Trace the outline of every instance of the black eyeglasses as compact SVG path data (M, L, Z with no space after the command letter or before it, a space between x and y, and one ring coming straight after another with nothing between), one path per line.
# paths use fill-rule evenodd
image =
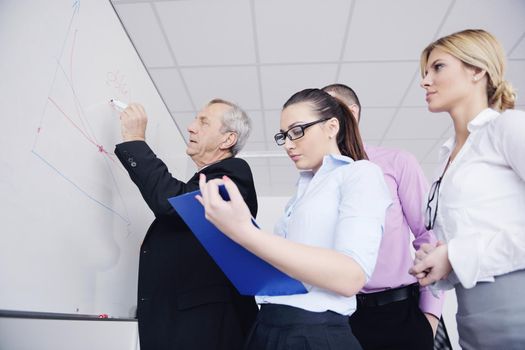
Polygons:
M285 144L286 136L291 140L295 140L300 138L304 136L305 129L318 123L326 121L332 118L325 118L321 119L308 123L294 126L287 130L288 131L278 133L274 135L275 142L280 146Z
M433 229L436 220L439 200L439 193L440 187L443 177L443 175L431 185L427 203L425 215L425 226L427 230ZM432 208L432 203L435 198L435 208Z

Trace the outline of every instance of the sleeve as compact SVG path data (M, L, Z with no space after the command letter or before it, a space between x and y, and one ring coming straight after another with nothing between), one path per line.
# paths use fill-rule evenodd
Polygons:
M339 215L334 243L335 249L351 257L363 268L368 280L371 276L374 269L384 228L386 210L392 203L391 197L381 171L377 166L367 161L359 161L347 166L344 180L341 185L341 197L339 207Z
M500 275L525 268L525 228L521 227L519 233L515 230L507 230L481 235L472 235L457 237L450 240L448 244L448 253L451 264L458 279L465 288L473 288L478 280ZM522 141L525 134L525 113L521 111L507 110L490 127L489 136L498 152L502 155L508 165L525 182L525 142ZM525 193L522 188L516 190L523 194L522 203L525 203Z
M201 171L206 175L207 180L218 178L221 178L225 175L229 177L237 186L244 200L248 206L253 217L256 218L258 207L252 172L248 164L245 160L239 158L231 157L209 166L205 168ZM197 182L195 190L199 189Z
M517 175L525 182L525 143L523 140L525 133L525 111L510 110L503 113L498 119L493 130L493 138L496 143L496 146L500 151L507 162Z
M164 215L174 214L175 212L167 200L167 198L178 195L198 189L198 184L188 184L173 177L164 162L158 158L146 143L142 141L131 141L116 145L115 154L128 172L131 179L137 186L147 204L153 212L156 217Z
M436 239L434 234L431 230L427 230L424 223L424 208L426 201L426 195L428 191L428 183L419 164L414 156L405 152L400 152L397 157L396 162L396 179L398 183L398 195L403 213L414 236L413 246L417 251L423 243L436 244ZM420 287L420 294L419 307L423 312L432 314L439 318L441 314L444 300L444 292L438 292L436 298L432 293L428 287Z
M525 236L522 232L507 232L495 232L491 234L462 236L451 239L448 244L448 257L456 276L464 288L471 288L475 286L478 280L489 278L518 270L525 269Z

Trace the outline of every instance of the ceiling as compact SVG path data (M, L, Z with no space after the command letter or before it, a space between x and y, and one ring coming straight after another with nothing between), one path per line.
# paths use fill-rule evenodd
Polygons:
M253 119L253 132L241 156L249 162L254 173L258 194L264 196L287 196L294 192L297 171L282 149L274 145L273 136L278 130L280 107L293 93L308 87L319 87L336 82L345 83L355 89L362 103L361 131L366 144L386 146L408 150L416 156L429 179L434 174L438 148L453 132L448 115L428 113L423 91L419 86L419 54L426 45L439 37L467 28L482 28L494 34L504 46L508 56L507 78L519 92L525 91L525 0L325 0L321 1L305 0L172 0L165 1L111 0L128 34L183 136L187 139L186 127L201 107L212 98L219 97L239 103ZM517 108L525 109L525 99L519 97Z

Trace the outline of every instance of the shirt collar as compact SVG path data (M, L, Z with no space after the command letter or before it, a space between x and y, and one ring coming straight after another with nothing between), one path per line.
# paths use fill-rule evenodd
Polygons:
M472 120L468 123L467 128L471 133L481 128L488 123L497 117L498 117L499 113L491 108L487 108L482 111Z
M467 124L467 128L470 133L475 132L480 129L493 120L499 116L498 112L490 108L487 108L482 111L472 120ZM455 144L455 136L452 136L443 144L439 152L439 157L441 160L448 156L451 152Z
M323 161L321 166L317 172L317 174L321 174L332 170L340 166L348 164L355 161L351 158L343 155L335 154L324 155ZM311 178L315 175L311 169L307 171L302 171L300 174L301 177L306 177Z

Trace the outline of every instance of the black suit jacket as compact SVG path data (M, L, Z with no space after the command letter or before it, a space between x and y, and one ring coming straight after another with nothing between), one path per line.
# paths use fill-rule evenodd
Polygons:
M257 212L257 199L250 168L244 160L232 157L206 167L185 183L173 177L169 172L166 166L153 152L144 141L132 141L117 145L115 152L155 216L141 247L139 269L137 314L139 322L139 333L141 350L194 349L222 349L227 350L240 349L256 315L258 309L253 297L241 296L197 240L190 230L170 205L166 198L197 190L199 174L204 173L208 179L217 178L227 175L237 184L254 218Z

